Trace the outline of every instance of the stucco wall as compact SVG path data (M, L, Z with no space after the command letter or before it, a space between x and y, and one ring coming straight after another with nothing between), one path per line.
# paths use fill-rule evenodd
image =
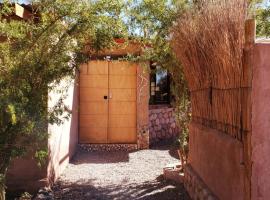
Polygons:
M138 149L148 149L149 147L149 114L148 116L149 108L149 75L147 71L145 69L144 64L141 64L137 66L137 141Z
M25 157L13 160L9 168L7 176L7 185L8 193L14 194L18 192L19 193L27 191L28 192L34 192L40 188L47 184L46 174L47 176L46 165L41 168L38 166L36 160L32 157L34 156L27 156Z
M270 127L270 43L256 43L254 51L253 77L252 104L252 132L253 132L251 140L252 148L252 160L253 164L252 167L251 188L251 192L252 200L266 200L270 199L270 133L269 135Z
M53 124L55 125L48 124L49 139L48 143L49 153L48 176L50 182L54 181L62 172L65 168L76 151L76 147L78 143L78 85L77 80L65 79L60 83L59 88L57 88L49 94L49 98L48 107L51 108L58 100L60 96L57 92L57 89L61 88L66 87L68 88L67 93L68 94L64 102L65 105L70 112L71 116L68 120L63 120L63 123L61 125Z
M12 163L9 169L7 177L7 182L8 190L13 192L14 191L24 191L33 192L42 187L55 180L61 173L65 168L69 161L71 159L75 152L78 141L78 93L77 84L75 80L68 79L64 79L56 90L53 91L49 93L48 105L50 109L53 106L60 96L57 92L57 90L66 86L68 87L67 93L67 97L64 102L67 107L71 110L71 119L65 120L63 124L59 125L48 125L48 132L50 136L48 143L49 154L48 163L40 168L34 158L34 152L25 157L19 159L15 159Z
M202 126L195 123L191 123L190 128L190 145L189 164L198 175L214 194L219 197L220 200L244 200L244 177L243 179L244 169L242 163L243 162L242 153L243 151L241 143L230 136L213 129ZM190 193L196 193L196 189Z

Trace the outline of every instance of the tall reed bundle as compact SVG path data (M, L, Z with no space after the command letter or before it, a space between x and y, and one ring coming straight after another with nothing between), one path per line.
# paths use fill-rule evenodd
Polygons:
M208 126L218 129L242 141L242 131L248 129L248 125L243 122L243 108L242 104L247 92L243 92L250 86L243 74L243 51L245 43L245 22L247 11L247 0L230 1L226 0L203 0L198 4L194 5L191 9L187 10L178 20L172 30L172 39L171 43L177 57L182 63L191 93L193 121L194 120Z

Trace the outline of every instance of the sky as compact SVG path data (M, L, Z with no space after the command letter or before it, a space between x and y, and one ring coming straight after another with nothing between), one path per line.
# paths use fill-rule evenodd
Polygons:
M264 0L264 5L270 5L270 0ZM27 3L29 1L27 0L18 0L19 3Z
M270 6L270 0L264 0L263 3L264 6ZM28 0L16 0L20 3L27 3L30 1Z

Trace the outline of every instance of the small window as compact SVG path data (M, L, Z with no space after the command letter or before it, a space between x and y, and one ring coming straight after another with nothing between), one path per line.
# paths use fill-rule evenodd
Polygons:
M164 70L154 64L152 64L151 67L150 84L150 105L167 104L171 103L170 102L170 80L169 75L167 70Z

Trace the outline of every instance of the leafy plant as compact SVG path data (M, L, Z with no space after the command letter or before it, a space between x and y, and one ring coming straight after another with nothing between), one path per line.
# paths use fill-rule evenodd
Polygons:
M32 16L27 20L17 20L10 17L14 11L14 6L11 1L6 0L1 4L0 17L0 36L1 40L0 47L0 178L0 194L4 196L4 186L6 173L12 159L27 154L28 151L35 152L34 155L41 165L47 158L47 141L49 136L47 130L47 123L61 123L58 117L65 112L65 107L62 102L65 97L65 88L59 93L63 95L52 110L47 109L48 92L54 89L64 77L73 77L80 64L90 58L84 54L86 45L90 47L91 51L98 51L106 47L108 48L114 45L114 36L116 35L125 37L126 29L120 17L122 11L123 1L100 0L96 1L74 0L36 0L30 1Z
M265 37L269 38L270 36L270 6L267 7L259 8L258 8L256 13L257 27L257 36L260 37Z
M188 126L191 116L190 97L182 66L180 62L176 59L169 42L170 41L171 27L181 12L189 7L191 3L188 1L178 1L162 0L158 1L152 0L143 0L132 4L127 7L131 17L128 20L128 24L132 33L134 38L141 38L140 41L143 45L143 54L131 60L144 61L150 60L156 62L158 66L169 71L172 79L172 89L174 100L174 106L176 109L176 116L177 124L181 131L178 142L180 153L180 157L183 164L186 163L188 151Z

